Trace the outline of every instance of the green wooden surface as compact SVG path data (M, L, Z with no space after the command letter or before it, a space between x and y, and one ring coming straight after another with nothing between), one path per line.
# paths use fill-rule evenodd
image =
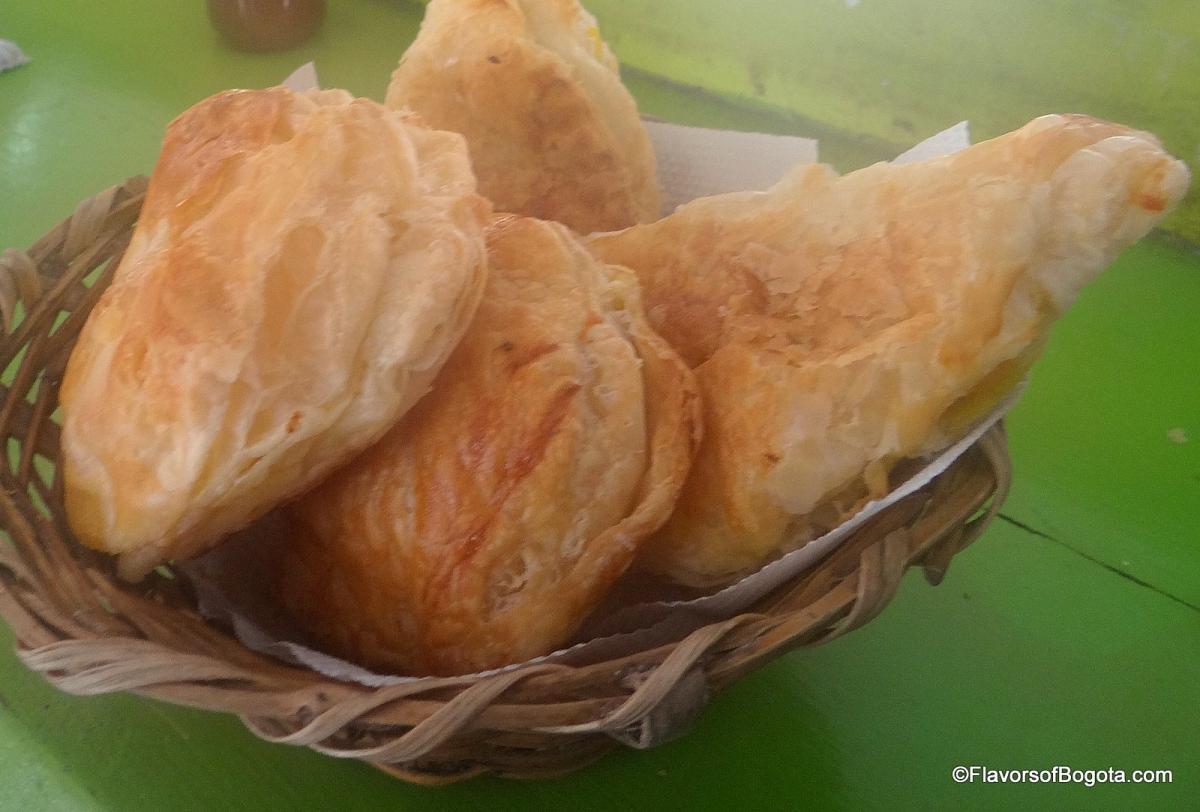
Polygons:
M1194 0L802 0L656 0L652 3L592 0L592 7L624 63L685 83L710 88L752 104L804 111L821 122L902 145L966 117L977 135L991 138L1045 112L1086 112L1156 132L1170 149L1200 172L1200 10ZM1184 206L1167 224L1200 242L1200 191L1194 189Z
M545 809L847 808L1198 808L1200 793L1200 535L1200 346L1195 317L1200 299L1200 258L1184 249L1149 241L1128 252L1064 319L1009 425L1018 478L1004 521L960 558L938 590L910 575L893 605L871 626L821 649L789 655L720 696L690 737L652 752L619 752L579 775L540 784L486 780L436 790L405 786L366 767L255 740L233 719L124 696L77 698L60 694L18 665L5 629L0 660L0 809ZM68 212L76 201L125 176L151 168L165 122L192 102L223 87L270 85L306 58L317 58L324 82L379 98L394 62L415 31L420 9L380 0L335 0L319 39L288 54L250 57L223 49L207 26L200 3L0 0L0 36L18 41L35 61L0 78L0 245L25 245ZM599 3L608 36L640 70L628 78L645 112L688 123L820 134L825 155L844 169L884 156L894 135L833 117L818 105L803 108L806 117L771 114L764 107L678 87L653 77L691 58L673 50L682 40L663 39L658 53L636 46L634 4ZM949 772L957 763L1006 768L1164 768L1176 773L1170 786L955 785ZM730 42L747 35L741 22L724 30ZM1189 442L1172 441L1172 429L1182 429ZM848 128L867 135L839 137Z

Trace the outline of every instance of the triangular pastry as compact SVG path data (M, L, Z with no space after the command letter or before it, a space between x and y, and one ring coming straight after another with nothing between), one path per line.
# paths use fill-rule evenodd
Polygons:
M594 18L574 0L431 0L417 38L403 56L391 79L386 98L388 107L412 109L432 126L465 135L481 191L499 210L559 221L580 233L617 229L657 218L660 204L653 150L634 101L621 82L616 59L601 38Z
M474 314L486 277L484 234L490 207L478 194L461 136L427 129L378 104L337 91L297 93L275 89L225 92L193 106L170 125L131 244L75 345L61 390L66 506L72 527L84 544L119 555L122 574L135 579L162 561L196 555L319 479L377 439L423 394Z
M675 514L644 550L644 566L695 587L726 583L829 529L870 498L884 493L894 463L944 447L999 401L1035 359L1054 320L1119 251L1147 233L1183 195L1189 174L1151 135L1079 115L1041 117L1015 132L945 157L909 165L878 164L841 177L824 165L801 166L768 192L730 194L694 201L659 222L592 238L589 247L603 261L633 268L642 283L649 320L696 371L704 402L705 438Z

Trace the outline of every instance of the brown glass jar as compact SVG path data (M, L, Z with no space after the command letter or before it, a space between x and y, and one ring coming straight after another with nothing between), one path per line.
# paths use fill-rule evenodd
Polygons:
M325 14L325 0L207 0L209 18L213 25L233 47L248 51L271 51L287 49L299 45L311 37L320 26Z

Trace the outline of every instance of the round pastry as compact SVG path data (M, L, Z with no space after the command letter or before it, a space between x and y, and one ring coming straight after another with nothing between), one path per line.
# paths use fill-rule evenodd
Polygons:
M73 530L86 545L119 555L122 574L135 579L163 560L193 556L316 481L377 439L423 394L471 319L487 277L483 231L490 215L487 202L478 195L461 136L427 129L378 104L337 91L299 93L274 89L224 92L191 108L170 124L131 245L74 347L61 391L66 506Z
M481 670L545 654L565 642L631 561L643 540L668 518L700 434L694 379L676 354L646 326L632 273L596 262L561 225L513 217L498 221L488 238L490 277L475 320L426 397L380 442L292 506L298 531L278 563L278 591L281 601L324 650L375 668L405 674L453 674Z
M390 107L412 109L433 126L465 135L482 192L499 210L563 222L579 233L613 230L657 218L660 204L653 149L632 98L620 80L617 61L601 38L594 18L574 0L431 0L419 34L394 71L385 101Z
M659 222L590 240L598 258L630 267L640 276L651 323L695 369L704 401L705 438L674 515L647 546L641 564L687 585L725 584L821 534L888 489L888 472L897 461L943 448L994 407L1032 365L1054 320L1121 249L1143 236L1184 195L1188 172L1151 135L1082 116L1046 116L1017 131L947 157L909 165L880 164L840 177L826 166L801 166L769 192L729 194L694 201Z

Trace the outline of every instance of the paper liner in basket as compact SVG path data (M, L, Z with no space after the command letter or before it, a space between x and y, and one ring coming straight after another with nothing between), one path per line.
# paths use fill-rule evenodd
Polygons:
M675 640L700 627L743 610L779 586L814 566L878 513L916 491L946 469L1004 415L1020 397L1020 387L961 440L930 459L920 469L885 497L869 503L839 527L770 563L735 584L699 598L642 602L611 611L585 625L580 643L526 663L507 666L497 672L546 661L580 664L605 660ZM261 591L263 564L270 555L270 545L287 541L269 517L202 558L179 566L195 587L201 612L211 619L229 624L243 645L334 678L372 686L398 684L422 678L378 674L302 645L303 637ZM666 212L698 196L735 191L766 190L797 164L817 161L817 143L814 139L705 129L647 120L658 163ZM894 162L908 163L954 153L969 146L968 124L962 121L905 152ZM308 62L283 82L296 91L318 87L316 69Z

